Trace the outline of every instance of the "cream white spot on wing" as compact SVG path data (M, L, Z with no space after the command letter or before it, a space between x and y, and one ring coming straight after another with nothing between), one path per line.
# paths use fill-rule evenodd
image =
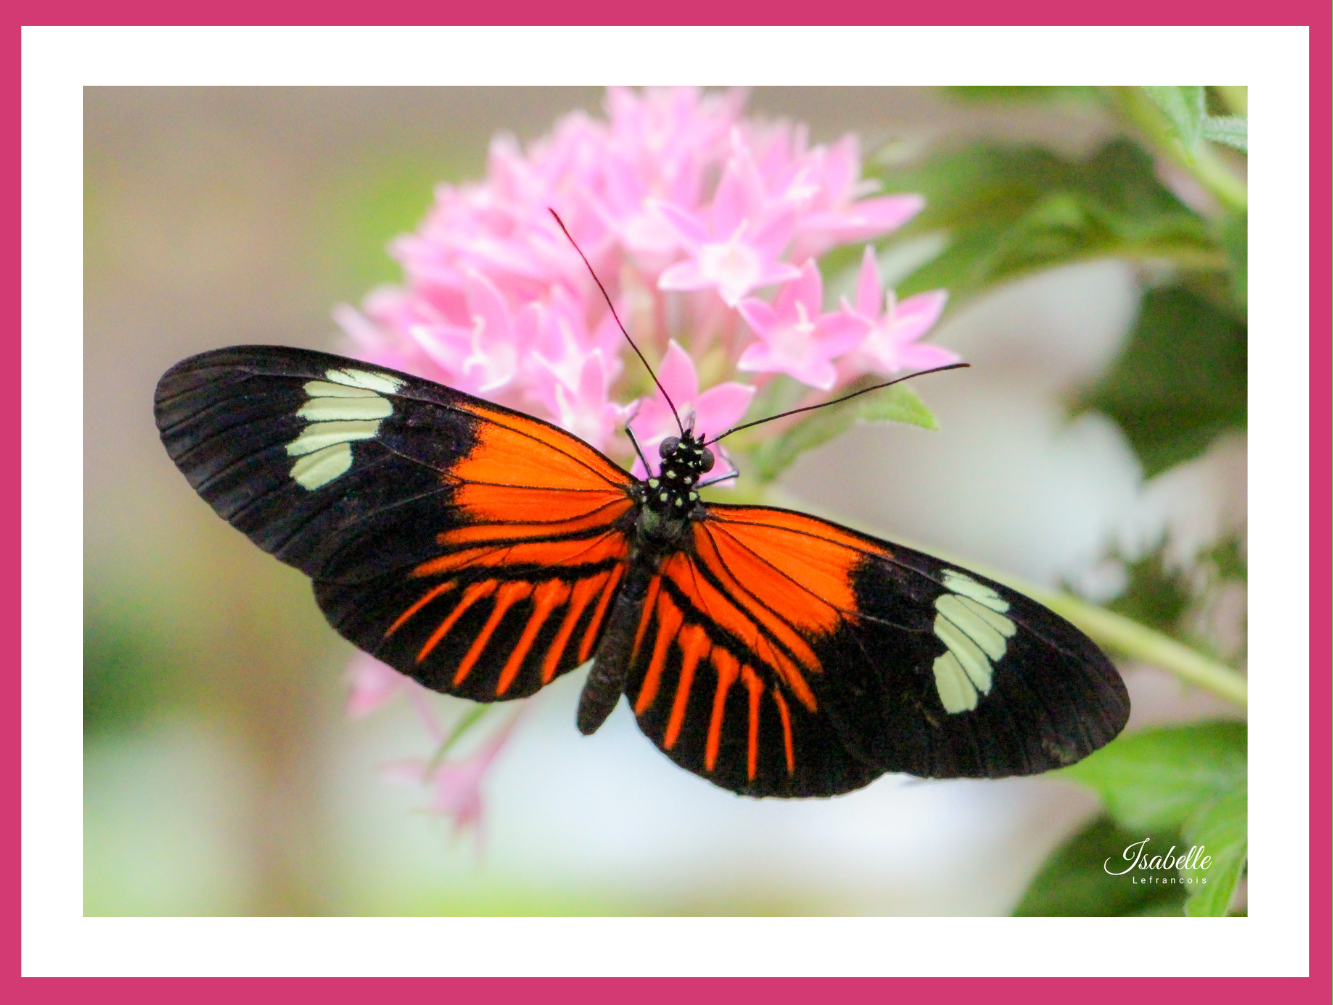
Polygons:
M288 444L286 450L289 455L296 456L312 453L332 444L372 438L377 434L379 421L331 421L310 424L293 442Z
M352 452L349 442L338 442L302 457L291 468L291 477L308 490L314 490L328 483L347 471L352 465Z
M331 382L357 388L365 389L383 394L393 394L405 383L405 379L380 373L375 373L358 369L350 368L346 369L333 369L326 372L325 377Z
M312 398L321 397L355 398L378 397L377 392L366 388L333 383L324 381L312 380L303 385L304 392Z
M286 449L289 456L302 457L291 469L293 479L309 491L320 488L345 473L353 463L352 442L378 436L381 421L393 414L393 402L385 395L393 395L406 381L402 378L350 367L325 371L325 380L310 380L302 386L309 399L297 410L297 416L308 423Z
M955 625L941 613L935 619L934 632L946 645L949 651L958 661L974 687L983 693L988 693L990 689L992 670L990 662L985 653Z
M937 611L961 630L993 660L998 660L1003 656L1006 646L1006 638L966 606L959 597L946 593L937 599L935 605Z
M312 422L325 422L333 420L372 420L385 418L393 414L393 405L391 401L372 393L370 397L353 397L349 398L327 397L316 397L305 403L298 412L298 416Z
M961 604L979 617L1006 638L1013 636L1017 629L1015 623L1003 614L991 607L984 606L979 602L970 597L960 595L957 599Z
M1007 611L1009 606L994 590L980 583L963 573L947 568L944 572L944 587L954 593L970 597L997 612Z
M941 702L947 712L954 713L975 709L977 702L977 692L953 652L949 651L937 658L933 665L935 682Z
M946 646L946 652L934 661L934 670L937 692L946 711L954 713L975 708L980 694L990 693L993 676L993 663L1003 658L1007 648L1007 640L1017 632L1017 625L1004 614L1010 607L994 590L955 570L946 570L943 577L946 591L934 601L937 614L933 627L935 635Z

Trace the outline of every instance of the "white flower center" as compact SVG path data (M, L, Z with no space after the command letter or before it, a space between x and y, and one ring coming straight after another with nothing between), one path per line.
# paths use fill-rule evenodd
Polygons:
M796 306L798 319L794 324L777 328L770 343L770 350L775 357L787 363L800 363L808 359L814 346L815 324L810 319L804 305L798 302Z
M743 223L725 243L705 244L700 248L698 261L703 274L717 283L725 298L730 301L737 299L753 287L760 274L761 264L759 257L751 247L741 243L740 239L745 229Z

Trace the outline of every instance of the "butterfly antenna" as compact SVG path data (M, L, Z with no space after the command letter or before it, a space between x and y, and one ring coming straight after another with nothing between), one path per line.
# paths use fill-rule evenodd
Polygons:
M709 441L706 445L711 446L723 438L741 430L793 415L835 405L861 395L885 388L910 379L928 374L963 368L969 368L970 364L960 362L920 371L886 382L874 385L826 402L795 409L733 427Z
M632 339L619 317L606 289L596 274L586 256L573 238L557 212L548 206L548 210L584 262L607 303L612 315L627 341L647 370L672 412L681 435L684 436L685 430L675 406L666 390L642 353Z

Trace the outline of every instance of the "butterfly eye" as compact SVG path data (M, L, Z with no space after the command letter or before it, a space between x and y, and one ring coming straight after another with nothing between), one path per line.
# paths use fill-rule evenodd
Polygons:
M674 436L670 436L661 441L659 448L660 456L665 458L677 449L680 443L679 437Z
M713 468L715 461L714 453L709 448L703 448L701 455L699 464L702 472L708 472Z

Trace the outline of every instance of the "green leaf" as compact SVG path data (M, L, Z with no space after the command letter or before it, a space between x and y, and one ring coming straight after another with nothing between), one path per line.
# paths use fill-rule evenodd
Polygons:
M1150 291L1144 298L1139 318L1124 349L1103 379L1083 395L1075 408L1099 410L1119 423L1144 468L1146 478L1203 453L1216 437L1232 429L1245 429L1247 398L1247 350L1245 325L1205 297L1180 285Z
M1247 729L1243 722L1210 722L1178 727L1150 729L1124 735L1077 764L1059 770L1058 775L1093 788L1100 794L1113 820L1132 831L1157 830L1182 827L1202 809L1245 788L1247 767Z
M763 482L772 481L802 453L834 438L847 430L856 420L875 423L891 421L906 423L933 430L938 428L935 418L914 391L902 385L896 385L812 413L774 437L763 441L755 451L749 472ZM854 392L857 388L855 383L848 388L848 393Z
M1144 90L1167 117L1175 134L1187 150L1193 150L1199 143L1206 110L1204 87L1193 87L1145 87Z
M1191 268L1221 268L1226 262L1208 225L1158 182L1151 157L1125 140L1106 145L1087 161L1069 161L1041 148L979 146L933 158L916 168L884 171L881 176L886 191L918 191L927 198L927 208L898 234L902 241L916 241L927 235L947 234L948 242L944 250L904 279L897 290L901 296L945 286L954 305L992 285L1042 269L1096 257L1115 256L1173 261Z
M1183 837L1186 844L1200 847L1212 860L1201 876L1206 882L1193 882L1187 888L1189 895L1185 905L1185 914L1192 916L1225 916L1247 859L1247 789L1243 786L1201 809L1185 828Z
M1202 136L1211 141L1226 144L1247 153L1247 119L1231 116L1209 116L1204 119L1202 126Z
M1152 847L1168 848L1181 842L1174 831L1161 831L1147 834L1118 827L1109 817L1102 816L1054 851L1031 882L1014 913L1018 916L1127 916L1160 915L1181 916L1186 891L1178 884L1144 883L1140 874L1112 875L1106 867L1107 862L1118 863L1126 849L1147 837Z

